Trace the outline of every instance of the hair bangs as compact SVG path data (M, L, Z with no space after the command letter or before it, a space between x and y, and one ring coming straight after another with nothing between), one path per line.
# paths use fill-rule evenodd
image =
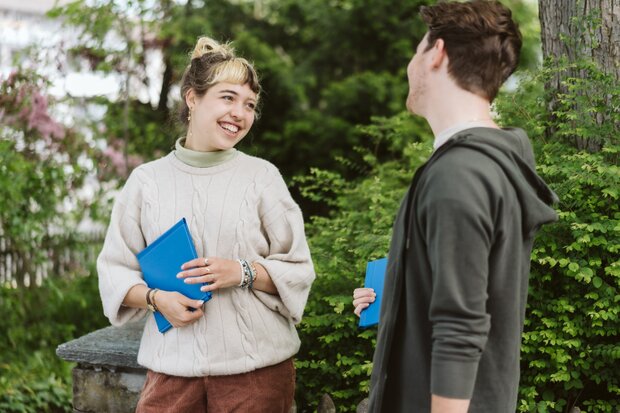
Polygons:
M213 85L220 82L225 82L239 84L248 84L251 90L257 94L259 93L260 89L257 75L247 60L240 58L233 59L221 62L214 71L213 75L209 83Z

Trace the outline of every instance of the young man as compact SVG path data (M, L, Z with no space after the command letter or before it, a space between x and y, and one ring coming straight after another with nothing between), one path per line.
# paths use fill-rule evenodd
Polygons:
M521 36L509 10L497 2L474 1L465 3L450 2L422 8L421 15L429 28L407 70L410 89L406 104L409 111L427 119L435 135L435 151L428 161L417 170L395 222L387 269L370 393L370 412L460 412L515 413L519 378L520 341L525 313L531 249L535 233L540 226L557 218L551 206L556 196L535 173L532 149L524 132L519 129L500 129L491 118L490 105L502 84L516 68L521 46ZM360 288L354 295L357 314L373 300L371 293Z

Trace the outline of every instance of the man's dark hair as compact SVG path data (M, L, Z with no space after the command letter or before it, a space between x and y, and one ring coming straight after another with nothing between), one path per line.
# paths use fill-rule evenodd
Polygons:
M461 3L455 2L445 2L421 8L421 16L428 27L428 50L433 47L437 39L443 39L449 60L448 71L461 88L485 97L492 101L505 81L514 71L518 63L522 41L522 37L517 25L512 19L512 12L497 1L474 0L470 2Z

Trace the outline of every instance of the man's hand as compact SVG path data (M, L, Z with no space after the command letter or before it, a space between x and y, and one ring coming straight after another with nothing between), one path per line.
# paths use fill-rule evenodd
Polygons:
M435 395L433 394L432 396L431 413L467 413L470 404L470 400L462 399L453 399Z
M358 288L354 290L353 297L353 306L355 307L354 312L359 318L362 310L366 308L375 301L376 294L372 288Z

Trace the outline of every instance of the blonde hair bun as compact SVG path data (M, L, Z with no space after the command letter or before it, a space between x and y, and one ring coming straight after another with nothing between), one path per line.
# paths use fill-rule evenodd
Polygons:
M209 37L204 36L199 38L193 51L191 55L191 59L199 58L206 54L218 54L225 58L234 58L234 48L228 43L221 44L215 40Z

